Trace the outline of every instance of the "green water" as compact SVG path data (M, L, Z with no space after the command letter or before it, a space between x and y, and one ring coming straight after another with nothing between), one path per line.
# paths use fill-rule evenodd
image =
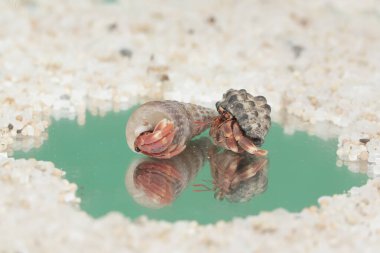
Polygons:
M290 211L299 211L305 207L317 204L318 196L342 193L353 187L363 184L366 179L365 175L353 174L344 167L339 168L335 165L336 161L335 151L337 140L325 141L302 132L298 132L293 135L285 135L279 125L274 123L263 147L269 151L269 166L267 176L268 181L266 190L245 203L231 203L226 200L221 201L214 199L213 191L195 192L193 184L203 184L212 180L208 162L201 168L195 178L171 205L158 209L151 209L138 205L127 191L125 184L125 176L128 168L133 161L142 156L134 153L129 149L125 141L125 124L131 111L117 113L110 113L103 117L97 117L87 114L85 126L80 126L74 121L66 120L54 121L48 130L49 137L42 147L26 153L20 152L15 153L15 158L34 158L40 160L48 160L54 162L57 167L67 172L66 176L69 181L74 182L79 186L78 195L82 199L81 208L94 217L100 217L111 211L118 211L129 217L135 218L143 214L151 218L172 221L181 219L190 220L196 220L201 223L207 223L255 214L264 211L269 211L279 208L284 208Z

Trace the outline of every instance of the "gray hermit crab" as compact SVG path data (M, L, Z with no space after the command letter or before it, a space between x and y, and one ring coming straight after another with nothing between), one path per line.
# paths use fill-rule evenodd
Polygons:
M258 148L263 144L264 138L268 132L271 124L271 120L270 116L271 108L267 103L266 98L262 96L253 96L243 89L239 90L230 89L223 95L223 99L216 103L216 107L219 113L219 116L215 118L211 126L210 133L215 145L219 146L237 153L241 153L245 151L251 154L262 156L267 154L267 151Z

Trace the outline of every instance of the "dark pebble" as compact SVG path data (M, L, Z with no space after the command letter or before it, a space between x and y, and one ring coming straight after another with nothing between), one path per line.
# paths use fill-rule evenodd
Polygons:
M299 58L304 50L304 47L303 47L299 45L294 45L291 47L293 52L294 56L296 59Z
M66 94L62 95L60 97L61 100L69 100L70 99L70 95Z
M121 56L131 58L133 54L133 53L130 49L124 48L122 49L120 49L119 52Z
M207 18L207 22L210 24L215 24L216 22L216 18L213 16L211 16Z
M168 75L167 74L163 74L162 76L161 74L160 80L161 82L168 81L170 80Z
M360 142L364 144L365 144L371 140L367 138L363 138L358 140L360 141Z
M117 29L117 24L115 23L111 23L112 24L109 24L107 29L109 30L107 31L113 31Z

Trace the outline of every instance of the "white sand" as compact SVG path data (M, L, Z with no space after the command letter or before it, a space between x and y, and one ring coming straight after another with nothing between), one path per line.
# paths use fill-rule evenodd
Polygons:
M282 123L288 134L300 129L323 138L339 138L338 154L341 164L346 163L352 171L363 171L374 177L380 173L380 5L375 1L368 0L308 1L297 0L239 1L154 1L128 1L115 4L104 4L99 1L25 1L7 0L0 3L0 251L15 252L89 251L94 252L195 252L199 251L222 252L246 250L261 252L328 252L374 252L380 250L380 180L370 180L365 186L353 189L350 194L320 198L321 208L312 207L295 214L280 210L230 222L204 226L189 222L166 223L142 219L133 223L119 214L113 213L99 220L93 219L77 208L76 186L63 179L60 172L50 163L9 159L13 151L40 146L45 138L50 117L74 119L84 125L86 108L96 115L103 115L109 111L126 109L138 101L153 99L174 99L212 106L225 90L231 87L244 88L255 94L265 95L273 109L274 121ZM21 135L27 138L21 141L15 137Z

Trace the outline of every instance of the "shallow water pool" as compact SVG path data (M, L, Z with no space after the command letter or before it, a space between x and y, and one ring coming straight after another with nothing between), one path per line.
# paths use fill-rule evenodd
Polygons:
M49 129L47 141L39 148L26 153L19 151L14 153L16 158L32 158L51 161L66 172L67 179L79 186L78 195L82 199L81 208L94 217L99 217L111 211L118 211L133 219L143 214L151 218L172 221L183 219L188 220L196 220L201 223L210 223L219 220L230 220L234 217L243 217L278 208L284 208L290 211L299 211L305 207L317 204L317 200L320 196L342 193L354 186L365 184L366 176L361 174L353 174L345 167L336 167L336 140L325 141L302 132L297 132L293 135L286 135L278 124L273 124L263 148L269 150L268 161L235 156L213 148L205 138L193 143L194 150L184 155L181 161L149 161L148 166L139 166L145 157L130 151L125 140L125 124L132 110L122 112L113 112L101 117L86 114L86 124L80 127L75 121L67 120L54 121ZM152 162L162 170L152 171ZM249 175L242 173L244 169L254 172ZM264 167L259 172L254 169ZM202 136L208 136L206 131ZM200 161L198 166L194 161Z

